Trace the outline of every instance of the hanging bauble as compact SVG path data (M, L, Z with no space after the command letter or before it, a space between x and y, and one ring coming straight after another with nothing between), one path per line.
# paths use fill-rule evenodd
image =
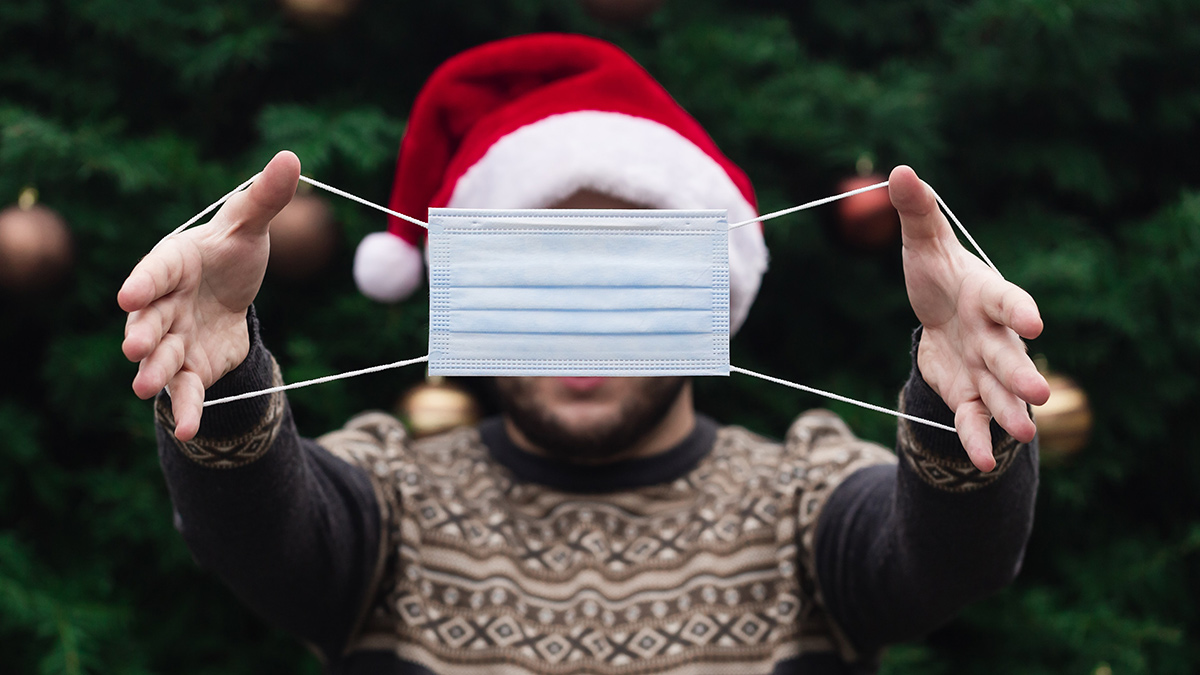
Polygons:
M326 201L307 190L297 192L290 203L272 220L269 227L270 241L270 254L268 269L272 274L293 281L303 280L317 273L328 264L336 247L338 233L331 210Z
M358 0L279 0L285 12L299 23L312 27L319 28L327 27L343 19L351 13L358 5Z
M443 432L458 427L476 424L480 416L480 407L473 397L464 389L439 377L431 377L428 381L415 386L403 395L397 404L397 413L405 423L411 435L418 438Z
M66 223L61 216L51 209L37 204L37 190L28 187L21 195L17 206L0 211L0 284L7 289L21 293L38 291L50 287L60 280L69 268L73 258L72 238Z
M644 22L659 9L665 0L580 0L584 10L593 18L604 23L619 27L628 27L637 25Z
M1086 393L1078 384L1068 377L1050 372L1043 372L1052 394L1044 405L1032 407L1038 430L1039 446L1043 459L1051 461L1060 460L1081 450L1089 441L1093 424L1093 418Z
M841 199L837 203L839 237L846 243L859 250L868 251L882 250L896 244L900 237L900 222L898 213L892 205L887 188L881 187ZM837 187L838 194L882 183L886 178L874 172L874 163L869 154L862 154L856 162L856 176L841 181Z

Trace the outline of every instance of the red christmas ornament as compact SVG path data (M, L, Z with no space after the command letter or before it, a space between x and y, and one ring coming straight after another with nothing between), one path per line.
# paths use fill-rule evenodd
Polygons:
M326 27L333 24L349 15L358 6L358 0L281 0L281 4L285 12L299 23L318 28Z
M54 210L36 204L37 192L30 188L21 194L19 205L0 211L0 285L7 289L18 292L32 292L48 288L61 279L70 266L73 258L73 247L70 232L64 220Z
M665 0L580 0L584 10L593 18L604 23L620 27L628 27L642 23L661 7Z
M847 197L837 202L838 219L838 230L842 239L856 248L864 250L879 250L895 244L899 240L900 230L899 215L891 203L887 188L883 187ZM837 187L838 194L883 182L886 178L880 175L869 173L843 180Z
M312 194L297 193L292 200L269 224L270 254L268 270L282 278L294 281L305 279L318 272L326 266L334 253L337 241L337 230L329 205L322 199Z

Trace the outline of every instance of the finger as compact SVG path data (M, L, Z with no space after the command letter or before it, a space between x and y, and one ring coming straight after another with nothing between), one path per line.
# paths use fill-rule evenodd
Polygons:
M1024 344L1012 332L1004 336L988 337L981 350L986 367L1004 388L1021 399L1035 405L1043 405L1050 395L1049 385L1026 353Z
M176 374L169 384L169 389L172 401L172 409L175 420L175 437L181 441L187 441L194 438L199 428L204 398L204 389L199 376L192 372L184 370Z
M1036 432L1036 427L1030 417L1025 403L1010 391L1004 388L1000 382L989 375L984 375L979 383L980 398L990 414L1002 428L1019 441L1028 442L1032 440Z
M889 195L893 205L899 213L906 247L924 241L939 239L951 233L948 222L938 207L932 192L910 167L901 165L892 170L889 179Z
M185 267L184 248L176 241L166 241L139 262L122 285L117 298L119 306L126 312L132 312L143 309L155 300L162 297L175 290L181 281Z
M176 303L168 300L154 303L144 309L128 314L122 350L129 361L138 362L150 355L170 328L175 314Z
M159 343L151 355L140 362L138 372L133 381L133 389L138 398L147 399L153 397L177 375L183 365L186 352L183 340L178 334L168 334Z
M264 232L270 222L281 209L289 203L294 195L300 175L300 163L296 155L288 151L281 151L266 166L260 175L249 188L233 196L220 210L214 220L226 223L234 230L243 230L254 233Z
M1030 294L1016 285L998 278L982 285L980 292L983 305L986 313L991 320L1012 329L1023 338L1032 339L1041 334L1043 323L1036 303Z
M990 428L991 416L979 398L959 405L955 413L955 425L961 442L973 465L981 471L988 472L995 468L996 463L992 451Z

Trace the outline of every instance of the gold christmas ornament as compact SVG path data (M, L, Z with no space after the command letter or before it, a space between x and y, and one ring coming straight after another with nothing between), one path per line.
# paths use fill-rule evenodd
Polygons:
M31 292L48 288L61 279L70 266L73 258L73 247L71 235L66 223L58 213L37 203L37 190L28 187L21 195L17 205L0 211L0 286L15 292Z
M320 28L327 27L346 17L358 6L358 0L280 0L281 5L286 13L298 22L311 27Z
M417 438L437 434L457 427L472 425L479 421L480 413L478 404L466 390L439 377L431 377L427 382L416 385L401 397L397 405L398 415L405 423L411 435Z
M268 270L282 278L295 281L307 278L318 272L328 264L335 250L337 241L337 230L330 207L321 197L311 194L311 190L304 193L298 192L291 201L271 222L269 227L270 243L270 254Z
M1091 435L1093 419L1087 396L1083 389L1068 377L1050 372L1043 372L1050 386L1051 394L1046 404L1033 407L1034 418L1037 424L1040 448L1043 458L1053 460L1064 458L1077 452L1087 445Z
M596 20L619 27L627 27L639 24L646 20L664 4L665 0L580 0L586 13Z

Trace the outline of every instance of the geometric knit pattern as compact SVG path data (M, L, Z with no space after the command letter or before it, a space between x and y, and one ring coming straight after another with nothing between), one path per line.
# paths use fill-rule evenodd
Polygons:
M347 650L382 649L444 675L475 673L537 674L770 673L777 662L806 653L838 651L852 655L820 601L813 574L812 542L821 509L834 488L858 468L897 461L889 450L856 439L834 414L817 410L801 416L781 445L734 426L719 429L713 450L687 474L670 483L603 494L576 494L514 480L508 469L494 461L473 427L418 441L409 440L397 419L379 412L364 415L317 441L340 458L367 471L374 483L384 532L371 595Z
M992 471L985 473L975 467L960 446L950 455L933 451L918 441L914 433L913 422L900 418L898 428L898 447L907 464L923 482L942 491L956 493L969 492L990 484L1003 475L1016 459L1025 446L1006 433L997 441L993 438L993 455L997 464ZM904 397L902 393L900 405L903 410Z
M812 410L802 415L792 424L785 437L786 446L804 448L808 463L805 479L805 488L799 499L798 516L798 532L802 569L815 570L815 545L817 525L824 506L835 489L857 470L879 464L896 464L896 456L875 444L857 439L843 420L829 410ZM849 663L858 660L848 640L838 632L838 626L831 622L829 627L834 633L841 657ZM825 604L819 587L812 580L811 593L815 601L821 606ZM898 448L901 454L905 454L906 447L901 443Z
M158 424L165 430L171 441L181 453L196 463L213 469L228 469L243 466L259 458L271 448L278 434L286 406L286 397L281 391L270 395L266 410L253 428L240 436L225 438L209 438L198 436L189 441L180 441L174 435L175 423L169 397L159 395L156 399L155 411ZM273 373L271 387L280 386L283 381L279 366L272 358Z

